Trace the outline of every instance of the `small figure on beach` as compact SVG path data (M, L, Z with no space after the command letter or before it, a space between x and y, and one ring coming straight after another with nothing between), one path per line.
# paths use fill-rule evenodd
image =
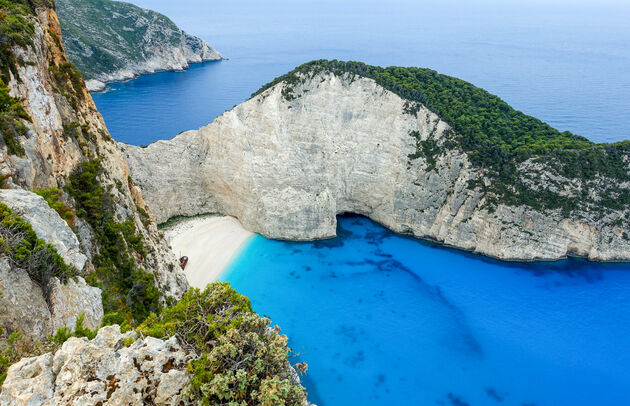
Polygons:
M188 257L186 256L182 256L179 261L180 261L180 266L182 270L184 270L188 262Z

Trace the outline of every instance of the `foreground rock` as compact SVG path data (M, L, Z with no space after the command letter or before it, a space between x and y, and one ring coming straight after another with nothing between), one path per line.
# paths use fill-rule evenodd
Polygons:
M78 239L75 234L65 221L49 205L42 197L36 194L25 190L18 189L6 190L0 190L0 200L26 221L30 223L38 237L46 241L54 246L59 254L67 264L75 267L78 271L82 271L88 258L82 253Z
M51 293L48 299L42 289L36 282L32 281L27 272L21 269L12 269L6 259L0 259L0 316L0 327L7 332L19 331L26 337L35 342L44 342L60 328L66 327L73 331L79 316L84 315L84 326L96 330L101 324L103 316L103 309L101 299L101 289L94 287L88 286L83 278L79 277L64 284L54 277L51 282Z
M99 404L118 405L178 405L190 381L185 367L191 356L180 347L175 338L165 341L153 338L137 339L135 333L121 334L119 326L109 326L101 329L96 337L90 341L85 338L71 338L54 354L50 353L37 357L24 359L10 367L0 395L0 405L95 405Z
M116 1L102 0L58 0L57 5L63 33L63 43L69 59L80 69L87 81L87 86L90 91L104 90L107 83L132 79L142 74L166 70L182 70L188 68L189 63L223 59L221 54L200 38L185 33L167 17L156 12L140 8L131 4Z
M87 285L84 279L79 276L63 283L57 278L52 278L47 286L41 286L30 278L25 270L13 267L3 258L0 263L0 326L7 332L19 331L33 341L42 342L55 333L59 328L66 327L73 331L79 316L84 315L84 326L93 329L99 328L104 314L101 297L101 289ZM79 273L84 267L88 258L82 253L78 239L70 227L48 204L41 196L25 190L0 190L0 201L8 206L25 221L29 222L39 238L54 246L66 264L73 266Z
M409 112L409 102L366 77L321 72L313 76L298 74L291 84L280 82L221 116L208 126L181 134L171 140L157 142L145 148L122 145L132 176L159 222L174 216L216 212L237 217L248 230L276 239L309 240L333 237L336 232L336 215L347 212L365 215L397 232L438 241L448 245L503 259L514 260L557 259L573 254L595 260L630 260L630 242L622 225L628 209L612 212L604 219L587 210L570 217L558 210L540 211L525 205L498 204L491 208L481 187L470 187L471 181L485 182L483 173L472 165L468 155L460 149L444 147L453 131L447 123L423 105L414 105L416 111ZM433 163L417 153L419 143L428 140L441 148ZM544 168L533 168L537 179L545 179Z

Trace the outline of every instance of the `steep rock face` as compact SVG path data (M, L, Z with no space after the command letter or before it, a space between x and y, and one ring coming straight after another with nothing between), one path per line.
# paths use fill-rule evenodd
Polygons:
M101 289L94 287L88 286L85 280L81 277L77 277L76 280L70 279L65 283L61 283L57 278L53 278L50 297L51 323L50 334L53 335L59 328L66 327L72 331L75 328L78 316L83 315L83 325L92 330L100 328L104 313L101 298Z
M97 159L102 168L98 181L108 193L108 202L117 222L131 221L142 239L147 255L141 265L155 276L156 282L165 297L180 297L189 285L177 264L177 260L158 231L151 214L140 192L130 179L128 166L119 149L111 138L90 96L80 75L66 59L61 43L61 32L55 11L47 7L40 7L27 19L33 24L33 33L30 46L13 46L12 51L17 60L28 62L16 64L15 69L10 71L10 79L7 84L11 95L20 101L32 120L23 122L29 132L17 140L25 151L22 156L10 154L5 144L0 145L0 173L5 187L33 190L57 187L63 190L69 177L81 162ZM95 235L86 222L79 219L77 234L81 236L81 249L90 257L98 254L98 246L95 242Z
M57 5L62 27L64 44L68 57L81 71L87 79L86 83L90 91L100 91L106 87L106 83L131 79L143 74L166 70L182 70L187 68L190 63L222 59L221 54L200 38L185 33L165 16L153 11L140 8L131 4L106 0L58 0Z
M0 259L0 290L2 294L0 298L0 326L7 332L19 331L26 337L35 342L44 342L48 336L53 335L60 327L66 327L73 331L77 317L84 313L84 326L95 330L100 326L103 316L103 309L101 301L101 290L87 285L83 278L77 276L77 281L71 280L63 284L56 278L51 279L52 292L48 303L41 287L31 279L26 271L18 268L13 269L5 259Z
M74 329L78 317L84 313L84 326L94 329L100 326L104 314L101 297L101 289L87 285L82 277L62 283L54 277L45 288L51 294L47 295L39 284L33 281L25 270L9 266L7 260L2 260L0 267L0 290L3 294L0 298L0 326L4 329L10 331L18 330L34 341L43 341L62 327ZM39 238L54 246L66 264L70 265L80 272L84 269L87 259L81 252L79 241L70 227L48 204L42 197L34 193L19 189L0 190L0 200L24 220L30 223Z
M51 332L51 316L41 288L31 279L26 271L21 269L12 269L6 259L0 259L0 290L2 294L0 298L0 325L9 332L18 330L35 341L43 341Z
M5 190L0 190L0 200L4 203L23 219L31 224L38 237L48 242L53 245L66 264L73 266L79 271L83 270L87 260L87 256L82 253L78 239L72 230L56 211L52 209L42 197L34 193L19 189L7 189Z
M174 405L179 404L189 383L189 377L185 367L190 358L189 354L180 347L175 338L165 341L152 338L138 339L134 332L121 334L119 326L103 327L92 341L85 338L71 338L54 354L50 353L37 357L24 359L10 367L0 395L0 405L94 405L98 404L119 405Z
M298 84L279 83L221 116L203 129L184 133L168 141L159 141L145 148L122 145L133 177L159 222L175 215L189 215L206 212L219 212L237 217L249 230L277 239L308 240L332 237L336 231L336 215L345 212L363 214L395 231L441 242L448 245L503 259L558 259L570 254L597 260L630 260L630 242L624 237L623 228L610 222L568 217L557 211L537 211L527 206L512 206L500 203L490 209L480 188L469 188L470 181L485 181L482 174L471 163L467 154L460 149L446 147L451 127L423 105L417 104L417 112L409 113L409 102L378 85L374 80L349 74L339 75L324 72L314 76L303 76ZM433 163L416 153L418 142L433 141L444 150Z

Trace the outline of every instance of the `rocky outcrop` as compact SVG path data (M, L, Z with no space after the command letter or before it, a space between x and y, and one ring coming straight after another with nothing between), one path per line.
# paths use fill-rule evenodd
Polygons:
M147 256L140 265L155 276L156 283L165 296L179 298L186 290L188 285L175 257L155 225L150 211L136 186L130 180L128 166L118 147L111 138L79 74L66 59L61 43L61 32L55 11L47 7L39 7L27 18L33 25L33 34L29 46L14 46L11 50L17 60L25 61L14 66L9 72L10 78L7 84L11 95L20 100L31 120L23 123L27 130L26 135L16 139L24 150L24 155L10 154L4 143L0 143L0 176L3 180L3 186L13 189L35 190L56 187L63 190L69 176L83 162L97 159L102 169L98 181L108 193L108 203L118 222L131 221L142 240ZM83 254L90 258L98 253L98 246L94 232L84 220L77 219L77 229ZM22 210L22 215L29 217L31 209L42 210L41 200L33 197L15 204L29 203L28 209ZM67 259L78 268L84 259L68 246ZM63 251L66 237L58 235L50 241ZM31 218L39 232L48 232L51 226L44 221L39 223ZM17 195L23 192L6 192Z
M4 331L19 331L26 337L35 342L43 342L60 328L65 327L74 330L77 318L82 314L84 315L84 326L93 329L100 327L103 316L103 309L101 299L101 289L88 286L83 278L79 277L75 280L70 280L64 284L56 278L52 278L51 285L52 292L48 301L41 287L31 279L26 271L19 268L12 268L5 258L0 260L0 325Z
M98 329L101 325L104 314L101 298L101 289L87 285L86 281L81 276L74 279L70 279L64 283L55 278L51 280L52 287L50 296L51 326L51 336L59 329L65 327L73 331L79 316L83 316L83 326L93 330Z
M88 258L82 252L78 239L72 230L56 211L52 209L42 197L32 192L19 189L6 189L0 191L0 200L10 208L19 216L26 221L31 224L38 237L53 245L66 264L73 266L79 271L83 270Z
M165 405L183 404L183 395L190 382L185 366L190 359L189 353L182 349L174 337L166 341L149 337L139 340L134 332L121 334L119 326L109 326L101 329L93 340L72 337L54 354L50 353L37 357L24 359L10 367L0 395L0 405L96 405L100 404L115 405L140 405L144 404Z
M62 283L59 279L53 278L49 281L50 286L41 286L30 278L25 270L9 266L8 262L3 259L0 264L0 326L7 331L19 331L31 340L42 342L55 333L59 328L66 327L73 330L80 315L84 314L84 326L93 329L100 327L104 312L101 297L101 289L87 285L84 279L80 276ZM70 227L48 204L42 197L34 193L19 189L0 190L0 200L24 220L30 223L37 237L53 245L66 264L73 266L79 272L84 269L87 258L81 251L79 241Z
M221 54L203 40L184 32L165 16L153 11L140 8L131 4L106 0L58 0L57 5L63 33L63 41L68 57L81 71L87 80L86 84L90 91L100 91L105 89L107 83L132 79L142 74L168 70L182 70L188 68L189 63L223 59Z
M218 212L237 217L247 229L275 239L309 240L335 237L337 214L349 212L365 215L397 232L437 241L447 245L507 260L557 259L573 254L595 260L630 260L630 241L615 220L624 218L624 211L612 212L604 222L587 213L580 217L567 216L557 210L537 211L526 205L487 205L482 188L469 186L471 181L485 182L484 176L461 149L446 146L452 128L436 114L419 103L411 113L409 102L366 77L321 72L313 76L298 76L290 83L280 82L221 116L203 129L183 133L171 140L157 142L145 148L122 145L134 179L159 222L174 216ZM429 140L442 148L434 163L417 153L419 143Z
M0 296L0 326L7 331L18 331L35 341L40 342L46 339L48 335L52 333L52 324L50 310L47 304L41 287L31 279L26 271L18 268L13 270L6 259L0 259Z

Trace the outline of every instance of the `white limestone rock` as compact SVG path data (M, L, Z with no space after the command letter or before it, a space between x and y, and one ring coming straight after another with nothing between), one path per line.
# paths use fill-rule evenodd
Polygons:
M158 221L162 222L173 216L215 212L237 217L248 230L276 239L309 240L333 237L336 231L336 215L347 212L365 215L395 231L437 241L448 245L507 260L559 259L572 254L595 260L630 260L630 241L624 239L622 228L588 219L566 218L559 212L538 212L526 206L516 207L501 204L492 212L487 209L482 191L467 188L469 180L483 178L461 150L444 148L433 171L424 157L409 159L416 151L416 140L410 133L417 130L420 140L434 139L441 146L451 128L436 115L420 104L417 115L405 113L407 101L367 78L320 73L313 77L303 77L303 83L291 85L294 98L288 101L283 95L286 84L281 82L219 117L206 127L183 133L168 141L159 141L144 148L121 144L134 180ZM613 214L620 219L624 212Z
M43 342L51 332L52 321L49 308L44 298L41 287L31 280L26 271L18 268L12 269L6 258L0 258L0 314L0 327L9 332L19 331L25 336L34 341Z
M29 130L27 136L17 138L25 151L24 157L9 154L4 144L0 148L0 175L4 180L4 186L29 190L46 189L52 187L62 188L70 175L80 163L98 156L104 171L99 180L104 187L110 190L113 209L119 221L131 220L142 237L148 255L140 266L154 274L157 285L166 297L179 298L188 289L188 284L175 256L158 230L138 188L130 180L128 167L119 149L112 140L103 121L86 89L79 85L76 90L76 104L70 103L71 99L61 94L50 67L67 62L57 40L62 36L55 11L52 7L42 6L32 18L34 31L32 45L25 48L14 47L13 51L18 59L30 62L17 65L17 76L12 75L8 85L11 95L23 101L23 105L33 122L23 121ZM82 236L81 246L83 255L91 256L97 254L93 236L87 224L78 220L78 231ZM79 267L83 258L69 251L69 262ZM68 135L68 128L79 125L79 131L73 135ZM138 207L148 211L148 218L141 217Z
M38 237L53 245L59 254L67 264L73 266L80 271L84 268L87 258L81 251L79 240L67 223L63 220L55 210L51 208L44 198L32 192L19 189L5 189L0 191L0 200L26 221L30 223Z
M82 338L71 338L54 354L47 354L34 358L25 359L10 367L0 395L0 406L29 404L46 405L141 405L145 404L164 405L177 405L183 402L183 395L189 384L189 377L185 366L191 358L190 354L183 350L174 337L166 341L149 337L136 340L126 347L126 340L137 338L134 332L121 334L119 326L109 326L101 329L93 340Z
M87 285L86 281L81 277L77 277L76 280L70 279L65 283L61 283L58 278L53 278L51 282L52 286L50 296L52 332L56 332L59 328L66 327L73 330L76 325L77 318L83 314L83 326L93 330L98 329L101 325L104 314L101 295L101 289Z

